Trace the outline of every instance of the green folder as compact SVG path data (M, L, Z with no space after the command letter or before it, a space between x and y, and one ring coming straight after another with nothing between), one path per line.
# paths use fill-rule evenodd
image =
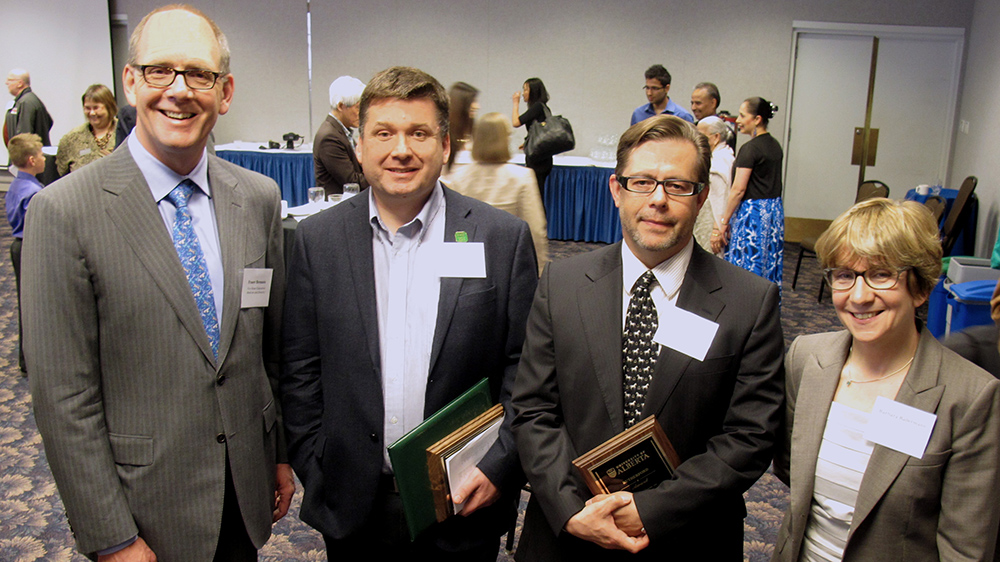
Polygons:
M491 407L493 403L490 393L488 380L484 378L475 385L388 447L388 452L399 490L411 540L415 540L420 533L436 522L435 504L430 482L426 449L431 446Z

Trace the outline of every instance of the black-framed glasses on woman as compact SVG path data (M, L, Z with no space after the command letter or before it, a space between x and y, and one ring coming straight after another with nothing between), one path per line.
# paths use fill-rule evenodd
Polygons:
M693 196L701 192L704 188L704 183L675 179L658 180L643 176L618 176L618 181L621 186L628 191L640 194L650 194L654 192L658 186L662 186L665 193L669 195L681 197Z
M888 267L875 267L862 272L846 268L830 268L824 269L824 277L833 291L847 291L853 289L858 277L863 277L866 284L874 290L886 290L895 288L903 272L908 271L911 267L892 268Z
M222 73L201 69L189 69L183 70L157 65L142 65L137 68L141 71L145 83L157 88L167 88L173 84L177 74L182 75L188 88L195 90L208 90L213 88Z

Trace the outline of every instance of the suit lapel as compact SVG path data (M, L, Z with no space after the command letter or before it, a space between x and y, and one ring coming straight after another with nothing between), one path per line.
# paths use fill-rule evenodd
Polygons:
M798 516L807 514L811 504L817 459L831 405L851 341L850 333L846 331L835 333L833 341L824 341L824 347L817 350L805 361L796 398L794 425L792 432L790 478L793 483L790 508L791 513Z
M695 245L688 268L681 286L676 303L679 308L715 322L726 304L711 294L722 287L715 270L714 258ZM693 360L690 356L662 345L661 351L656 364L653 378L650 384L641 418L660 414L680 380Z
M455 311L464 278L441 278L437 318L432 347L428 372L432 373L441 350ZM469 241L476 241L476 232L477 226L472 217L472 209L447 188L443 188L446 205L444 242L455 241L455 233L461 231L467 232Z
M343 223L342 239L347 246L353 287L360 311L362 326L365 332L371 364L375 365L381 385L381 367L378 326L377 298L375 289L372 229L369 212L369 194L367 190L343 203L353 207Z
M211 347L184 271L150 190L126 146L107 157L113 163L103 188L110 196L106 208L106 212L138 259L162 292L184 326L209 360L215 362Z
M587 349L590 353L597 384L605 403L614 433L624 431L622 355L622 329L621 325L623 296L621 253L621 241L605 249L601 259L585 274L592 283L581 286L577 300Z
M219 360L217 364L222 365L232 343L241 306L242 286L242 273L246 263L246 240L245 219L242 194L238 189L238 180L219 166L212 166L210 157L208 171L213 204L215 212L224 271L223 306L219 348Z
M896 396L896 401L930 413L935 413L945 387L937 386L942 360L941 348L929 341L934 338L927 329L921 329L920 339L914 361ZM910 456L877 444L873 451L860 486L848 539L869 514L897 477Z

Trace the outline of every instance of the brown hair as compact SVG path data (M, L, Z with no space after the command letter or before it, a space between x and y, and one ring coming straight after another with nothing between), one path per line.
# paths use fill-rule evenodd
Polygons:
M368 83L361 97L359 121L361 130L364 131L368 109L373 102L389 99L406 100L427 99L433 102L437 109L438 121L442 140L449 133L449 101L448 94L440 83L430 75L416 68L397 66L378 72Z
M186 4L172 4L157 8L143 17L130 36L127 65L138 69L138 49L141 38L149 19L156 14L168 11L178 10L185 11L200 17L206 21L211 28L218 43L220 54L220 65L219 72L224 76L230 74L230 51L227 38L215 22L204 13L198 9Z
M452 136L451 149L446 168L450 170L455 160L457 153L463 148L465 139L473 133L474 121L470 114L472 104L476 101L479 90L465 82L456 82L449 89L450 106L449 117L449 130Z
M822 267L844 267L858 260L864 260L869 266L904 267L912 268L913 274L908 276L908 289L911 296L918 297L928 296L938 280L941 270L942 251L938 227L929 211L924 205L911 201L898 201L886 198L874 198L858 203L835 219L817 241L816 250Z
M109 119L113 120L116 115L118 110L116 101L114 95L109 88L101 84L93 84L86 89L81 99L84 105L89 99L105 106L109 115Z
M7 148L11 161L17 168L26 168L29 157L38 155L42 149L42 141L39 135L32 133L21 133L10 138Z
M622 175L634 150L646 142L675 139L690 141L699 154L696 172L698 182L707 183L709 179L711 160L711 151L707 138L697 130L695 126L680 118L668 115L660 115L642 121L630 127L620 138L617 151L617 161L615 173L618 177Z
M473 159L478 162L500 164L505 163L512 157L509 146L511 131L510 119L499 113L493 112L485 115L477 121L474 130L472 152Z

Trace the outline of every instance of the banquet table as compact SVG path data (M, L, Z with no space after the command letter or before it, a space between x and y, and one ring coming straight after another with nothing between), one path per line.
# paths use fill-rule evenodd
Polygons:
M280 187L282 199L288 202L290 206L297 206L308 202L308 188L315 185L314 168L311 143L305 143L293 150L260 148L268 143L235 141L236 142L215 146L217 156L247 169L263 174L275 180Z

